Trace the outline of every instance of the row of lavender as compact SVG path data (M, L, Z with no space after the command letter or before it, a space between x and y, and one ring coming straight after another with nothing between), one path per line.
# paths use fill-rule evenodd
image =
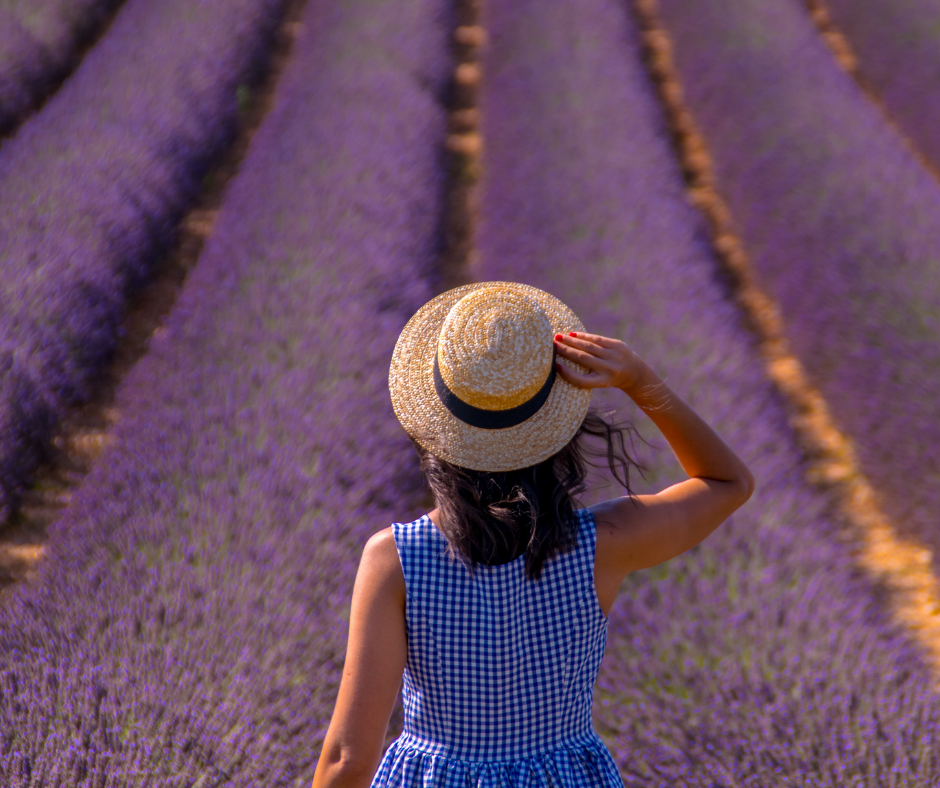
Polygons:
M440 236L445 115L439 100L450 72L447 3L434 0L403 4L390 0L310 0L289 67L281 79L274 108L256 134L198 264L189 277L165 329L119 391L116 447L97 465L50 536L49 553L37 582L15 588L0 611L0 773L4 786L166 785L308 786L336 694L344 651L349 598L358 556L368 535L394 520L419 514L422 483L409 443L394 418L387 392L387 369L396 337L409 316L429 297Z
M122 0L9 0L0 7L0 135L8 133L28 110L40 102L54 86L73 67L85 42L94 35L106 18Z
M860 576L822 497L802 481L800 461L780 404L763 377L755 346L720 281L704 227L684 199L682 178L670 150L665 124L640 59L637 35L626 7L616 0L588 0L575 6L562 0L520 0L487 5L486 22L491 40L483 102L485 171L478 278L523 280L558 294L572 305L591 330L623 338L645 357L713 423L754 469L759 489L750 503L700 548L663 566L630 576L611 615L609 645L598 689L598 718L629 786L910 786L935 784L940 768L935 742L940 730L940 700L929 691L930 677L881 604L877 588ZM664 452L645 452L655 488L678 476L678 470ZM636 415L620 398L604 402L624 416Z
M935 132L940 125L940 92L936 89L940 81L940 0L825 0L825 5L835 23L848 39L857 56L859 74L884 103L886 108L923 153L940 169L940 136Z
M233 135L238 117L237 87L253 78L264 62L285 0L161 0L128 0L106 34L52 100L0 149L0 420L0 522L10 509L65 407L83 399L114 346L128 296L147 277L155 255L171 241L177 222L196 195L208 165Z
M940 424L935 415L940 395L940 324L935 306L940 300L940 223L940 186L920 164L851 78L838 65L798 0L745 0L727 7L707 6L685 0L660 0L660 13L673 38L676 63L684 83L686 101L710 147L719 189L727 199L752 259L759 283L778 302L794 351L831 405L837 425L855 441L861 467L880 495L886 513L901 531L940 548L940 529L936 528L937 484L940 474Z

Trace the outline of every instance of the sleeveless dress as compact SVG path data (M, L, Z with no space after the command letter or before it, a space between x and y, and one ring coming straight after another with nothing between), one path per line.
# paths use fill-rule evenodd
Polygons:
M445 555L446 540L427 515L411 523L391 525L406 582L407 661L403 679L404 733L387 748L372 783L373 788L423 787L428 788L586 788L622 788L623 784L611 755L592 728L591 716L593 688L606 644L607 622L594 589L595 522L589 510L578 510L578 543L575 549L546 562L538 582L525 577L524 555L507 564L475 567L473 577L462 563Z

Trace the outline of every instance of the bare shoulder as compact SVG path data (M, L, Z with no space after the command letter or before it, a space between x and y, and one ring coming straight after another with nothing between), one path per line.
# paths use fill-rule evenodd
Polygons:
M588 508L594 517L597 529L598 547L601 548L601 539L608 546L612 545L621 539L627 538L630 530L630 526L643 517L650 504L650 499L655 496L638 495L631 497L625 496L608 500L593 505Z
M663 517L663 502L654 495L637 495L632 497L624 496L599 503L589 507L594 517L596 525L596 542L595 561L596 569L602 574L608 571L619 578L642 565L641 544L652 522Z
M364 548L364 555L369 554L372 559L388 559L393 556L397 562L397 549L392 528L393 527L389 526L371 535Z
M404 597L405 589L405 581L392 529L389 525L371 536L364 547L359 570L369 584L375 584L388 591L394 591Z

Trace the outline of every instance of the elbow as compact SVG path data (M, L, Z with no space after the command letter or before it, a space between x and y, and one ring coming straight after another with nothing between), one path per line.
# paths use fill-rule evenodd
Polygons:
M736 481L736 487L738 488L740 501L739 506L747 502L753 494L756 484L753 475L747 467L743 467L742 472Z
M372 778L375 765L369 762L368 758L362 757L344 748L329 753L326 758L320 757L323 761L322 780L315 779L321 775L316 775L312 788L335 788L351 786L367 786ZM320 772L319 764L317 771Z
M347 761L340 764L335 774L336 784L342 786L368 786L371 781L375 767L363 761Z

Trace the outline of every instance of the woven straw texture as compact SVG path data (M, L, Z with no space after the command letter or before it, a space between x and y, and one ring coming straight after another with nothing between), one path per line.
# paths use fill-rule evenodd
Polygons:
M395 413L409 435L431 453L455 465L474 470L499 472L528 467L554 455L571 440L587 413L592 391L575 387L557 376L545 403L533 416L515 426L498 429L477 428L455 417L441 401L435 387L433 370L436 355L441 377L451 391L466 403L482 410L498 411L516 407L531 398L545 383L554 360L553 340L554 334L585 330L577 316L557 298L535 287L509 282L487 282L457 287L438 296L420 308L404 328L394 350L388 383ZM585 369L559 357L558 362L581 372Z

